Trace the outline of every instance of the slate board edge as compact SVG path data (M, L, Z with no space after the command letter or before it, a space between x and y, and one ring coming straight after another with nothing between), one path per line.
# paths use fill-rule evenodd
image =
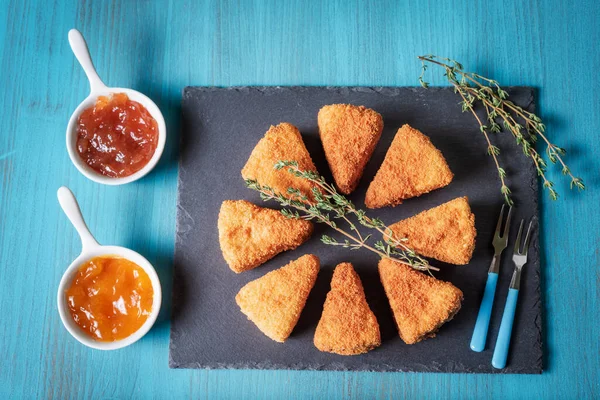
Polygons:
M458 367L452 370L441 368L430 368L424 365L407 369L400 369L392 366L384 365L357 367L348 368L341 363L326 364L315 367L314 365L302 364L293 364L289 365L265 363L242 363L238 364L234 363L195 363L177 364L169 355L169 368L174 369L195 369L218 370L279 370L283 371L287 370L322 371L336 371L343 372L347 371L368 372L391 372L414 373L446 373L451 374L458 373L496 375L516 374L521 375L537 375L542 374L543 370L537 367L531 368L515 369L507 368L496 372L471 370Z
M543 312L541 290L541 267L534 270L534 275L529 279L534 279L537 283L535 296L537 301L538 317L535 322L538 331L537 335L541 350L538 358L532 367L528 368L514 369L508 367L503 370L493 371L481 371L465 369L457 365L456 368L432 368L425 365L413 366L408 369L402 369L387 365L380 365L374 366L367 364L363 366L355 365L351 368L347 368L341 363L329 363L316 366L312 364L279 364L266 362L252 363L178 363L172 358L171 349L173 345L172 327L169 344L169 367L175 369L231 369L238 370L243 369L250 370L254 369L281 370L304 370L319 371L323 370L338 371L403 372L473 373L480 374L542 374L544 355L547 350L543 342ZM396 87L384 86L373 87L365 86L350 87L342 86L276 86L238 86L226 87L204 86L186 86L182 91L182 102L185 101L186 94L191 90L201 90L206 92L226 90L237 91L249 91L254 90L260 92L276 89L284 91L289 90L299 91L318 88L335 91L366 92L394 95L401 90L412 89L416 91L423 88L417 86L413 87L400 86ZM177 251L177 243L180 239L178 234L181 209L180 204L181 168L183 159L179 159L178 166L178 181L175 256ZM535 197L534 201L535 213L535 251L539 253L539 197ZM530 90L530 102L522 108L534 108L534 88L525 86L512 86L505 89ZM533 188L540 186L536 175L529 184ZM449 87L429 87L429 91L447 90ZM182 123L181 130L186 129ZM175 280L175 273L172 279Z

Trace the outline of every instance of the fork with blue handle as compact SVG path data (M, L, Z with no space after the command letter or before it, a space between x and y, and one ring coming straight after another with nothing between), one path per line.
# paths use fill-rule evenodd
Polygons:
M530 233L533 221L530 221L522 249L520 249L524 220L522 220L519 229L515 245L512 259L515 267L510 284L509 290L497 340L492 359L492 364L494 368L501 369L505 367L511 338L513 324L519 291L522 268L526 263L530 237Z
M486 341L491 314L497 283L502 251L507 247L510 223L512 211L512 207L509 208L508 214L505 225L503 235L500 236L505 207L503 204L497 224L493 240L493 245L495 252L489 270L483 297L477 318L470 346L473 351L480 352L484 350Z

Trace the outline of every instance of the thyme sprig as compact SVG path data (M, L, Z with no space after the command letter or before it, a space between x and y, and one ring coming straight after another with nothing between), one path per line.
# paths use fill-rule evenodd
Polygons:
M323 177L312 171L305 171L300 169L296 161L280 161L275 164L275 169L280 170L286 168L288 172L296 176L307 180L314 184L312 191L313 201L296 188L288 188L287 197L268 186L259 184L256 180L246 180L246 186L259 192L261 198L265 201L275 200L284 207L281 211L286 217L307 220L313 220L319 223L324 223L345 237L342 242L328 235L322 235L321 240L324 244L343 247L352 250L363 248L367 249L381 256L410 266L415 269L423 271L440 270L431 265L406 244L406 239L400 240L394 238L391 231L380 219L368 217L363 210L357 209L352 202L338 192L333 185L328 184ZM378 241L372 245L368 242L372 235L364 235L350 218L353 214L356 218L359 224L377 231L383 235L383 240ZM349 226L349 232L340 227L335 220L341 220Z
M551 200L557 200L558 194L554 188L554 183L546 177L547 164L534 147L539 136L546 143L546 155L551 164L560 164L562 173L570 177L570 188L586 189L582 179L573 175L563 158L566 153L564 149L552 143L546 136L546 126L538 116L521 108L508 99L508 93L500 87L498 82L475 73L465 72L463 66L457 61L447 58L430 55L417 57L423 63L419 81L422 86L426 88L430 85L423 79L429 63L442 67L445 71L444 75L462 99L461 103L463 112L469 111L474 115L487 142L487 152L493 158L501 184L501 192L507 204L512 205L511 191L505 181L506 173L498 161L500 149L492 144L488 132L499 133L504 129L512 134L525 155L531 158L539 175L543 181L543 187L548 190ZM485 123L475 111L474 106L475 102L479 102L484 107L486 114ZM519 119L525 124L519 123ZM502 126L497 121L501 121Z

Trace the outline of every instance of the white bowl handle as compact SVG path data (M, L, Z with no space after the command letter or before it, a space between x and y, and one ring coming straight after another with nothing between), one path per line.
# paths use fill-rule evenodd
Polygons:
M102 81L96 71L91 58L88 47L84 38L80 32L75 29L71 29L68 34L69 43L73 52L87 76L90 86L91 91L92 93L104 90L106 86Z
M80 236L82 242L83 252L85 252L95 247L99 246L99 244L91 234L84 220L79 206L75 197L68 187L63 186L58 189L57 196L60 204L63 210Z

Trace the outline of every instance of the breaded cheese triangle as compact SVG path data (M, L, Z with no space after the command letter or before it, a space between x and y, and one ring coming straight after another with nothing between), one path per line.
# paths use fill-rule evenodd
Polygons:
M400 221L389 226L396 239L408 239L406 244L418 253L424 256L433 258L445 262L458 265L465 265L470 262L475 246L476 231L475 226L475 217L470 208L467 196L455 199L436 207L422 212L410 218Z
M455 314L459 311L463 297L462 291L450 283L438 280L421 272L417 271L406 265L391 260L383 257L379 263L379 270L380 278L393 313L400 337L407 344L413 344L430 337L434 337L437 330L446 322L452 319Z
M318 257L308 254L245 285L236 296L236 301L242 312L267 336L276 342L283 342L289 337L299 318L311 290L315 283L320 265Z
M346 104L335 104L322 107L318 114L318 123L320 136L326 157L336 184L341 193L349 194L356 189L365 167L371 156L380 138L383 128L383 120L380 114L373 110L365 107Z
M311 235L313 231L313 226L311 222L299 219L289 219L276 210L260 207L244 200L233 201L227 200L222 203L218 219L219 242L223 256L229 266L234 272L238 273L255 268L284 251L294 249L306 241Z
M405 124L397 132L381 166L368 188L365 199L365 203L368 208L378 208L398 205L405 199L418 196L447 185L452 181L453 176L441 152L433 145L428 137L419 131Z
M242 176L245 180L256 180L261 186L269 186L276 192L288 197L288 188L300 189L301 193L312 199L312 183L302 178L293 176L287 169L275 170L274 165L279 161L296 161L301 170L316 172L316 168L297 128L290 123L282 123L276 126L271 126L264 136L255 147L241 172Z
M314 344L320 351L334 353L342 355L355 355L365 353L381 344L379 325L366 300L361 280L350 263L341 263L335 269L331 283L331 289L326 298L322 315L315 332Z

